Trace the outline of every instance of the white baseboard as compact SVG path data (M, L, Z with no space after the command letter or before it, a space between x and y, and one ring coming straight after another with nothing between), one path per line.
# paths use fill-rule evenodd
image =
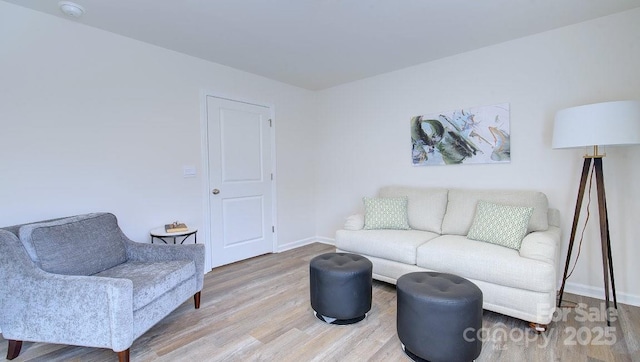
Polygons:
M335 246L335 239L326 237L316 237L317 242L319 242L324 244L331 245Z
M595 287L587 285L567 282L565 287L565 291L571 293L575 294L604 300L604 289L601 287ZM640 306L640 296L622 292L616 290L617 301L621 303L636 306Z
M291 242L286 244L280 245L278 247L276 252L278 253L286 251L300 247L316 242L317 238L313 237L309 237L311 238L307 238Z
M333 239L324 237L311 237L292 242L282 245L278 246L277 251L278 253L293 249L307 245L317 242L330 245L335 245Z

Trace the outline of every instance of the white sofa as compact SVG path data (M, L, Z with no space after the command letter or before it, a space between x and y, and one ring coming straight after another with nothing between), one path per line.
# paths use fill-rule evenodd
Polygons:
M483 308L492 311L534 323L537 329L544 329L551 321L555 309L560 237L559 212L549 208L545 193L532 191L500 190L476 190L391 186L380 189L378 197L408 197L407 209L409 230L364 230L364 214L355 214L347 218L344 229L336 231L336 251L360 254L370 259L373 264L373 279L395 284L398 278L403 274L416 271L434 271L455 274L471 280L483 291ZM476 205L481 200L505 205L533 207L533 212L525 235L519 250L481 241L470 240L466 236L474 220Z

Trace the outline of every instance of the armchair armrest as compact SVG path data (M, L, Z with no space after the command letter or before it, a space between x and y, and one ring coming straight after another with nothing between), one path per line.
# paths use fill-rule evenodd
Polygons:
M0 327L5 339L22 340L101 347L121 351L128 349L133 341L133 286L130 280L85 276L75 276L52 274L38 269L25 253L17 253L7 247L5 235L1 235L0 260L3 266L0 274L4 282L0 284ZM9 241L20 243L17 239Z
M124 241L128 260L154 262L160 261L181 260L193 260L196 268L196 276L197 290L201 290L203 286L205 249L204 244L173 245L140 243L130 240L123 234L122 236Z

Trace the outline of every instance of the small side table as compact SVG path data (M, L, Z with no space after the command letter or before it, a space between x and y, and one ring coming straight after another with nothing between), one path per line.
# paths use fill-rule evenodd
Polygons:
M173 244L177 244L177 238L182 238L180 244L183 244L192 234L194 237L194 244L197 243L197 228L190 228L186 231L178 232L166 232L164 227L160 227L150 231L151 241L152 244L156 238L163 241L165 244L169 244L165 238L173 239Z

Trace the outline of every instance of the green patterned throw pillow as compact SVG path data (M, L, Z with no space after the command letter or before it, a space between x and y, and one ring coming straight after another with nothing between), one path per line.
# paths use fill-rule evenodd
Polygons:
M475 218L466 238L492 243L514 249L519 250L523 239L526 234L529 221L533 212L533 208L529 207L524 207L501 205L483 201L479 201L476 208Z
M390 198L374 198L364 197L365 218L364 229L409 229L407 209L408 197Z

